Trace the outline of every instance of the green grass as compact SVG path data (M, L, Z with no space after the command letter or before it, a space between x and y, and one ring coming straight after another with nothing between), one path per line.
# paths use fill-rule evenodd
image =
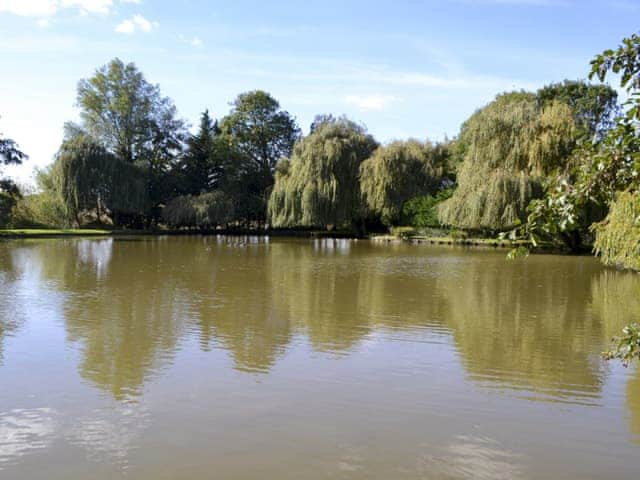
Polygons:
M109 230L91 229L2 229L0 232L0 238L3 237L27 238L36 237L59 236L84 236L107 235L113 233Z

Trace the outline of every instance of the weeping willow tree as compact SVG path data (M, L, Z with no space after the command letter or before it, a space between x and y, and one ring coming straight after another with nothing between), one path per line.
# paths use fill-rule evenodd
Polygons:
M576 129L572 111L568 105L554 101L542 108L538 107L535 95L525 92L515 92L499 95L494 101L474 114L463 126L459 141L464 155L458 173L458 187L452 197L439 206L439 216L442 223L460 228L495 231L510 228L526 218L526 209L531 199L542 196L544 178L566 161L575 143Z
M423 143L416 140L394 142L386 146L379 147L369 159L362 163L360 167L360 186L366 203L371 212L379 216L385 225L389 226L397 224L404 204L410 199L419 195L435 194L442 185L448 154L447 149L442 145L435 145L429 142Z
M141 214L145 212L148 204L146 176L139 167L121 160L85 136L80 135L64 142L58 154L53 173L64 204L70 217L80 223L80 214L89 211L95 211L98 219L104 214L110 214L115 224L119 214Z
M233 219L235 214L233 202L223 191L214 191L207 193L195 196L190 195L180 196L173 199L164 207L162 215L167 224L173 227L184 227L213 228L221 225L225 225Z
M596 234L595 249L605 264L622 268L631 269L640 271L640 193L628 191L619 194L616 199L610 206L609 213L605 220L596 226Z
M359 178L360 164L370 156L377 146L372 136L366 133L364 128L344 118L325 122L317 126L314 131L295 146L290 160L281 161L276 170L276 181L269 200L268 213L274 227L340 227L349 224L358 226L365 213L360 191Z

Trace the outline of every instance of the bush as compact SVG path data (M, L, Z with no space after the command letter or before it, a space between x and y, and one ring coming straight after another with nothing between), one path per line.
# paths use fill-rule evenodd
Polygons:
M68 215L61 198L52 192L43 192L43 193L28 195L21 198L17 201L12 210L11 226L18 228L40 228L44 227L55 228L63 228L69 226Z
M438 217L436 207L439 203L451 197L454 189L447 189L439 192L434 196L430 195L415 197L405 203L402 208L401 223L419 228L436 228L441 227Z

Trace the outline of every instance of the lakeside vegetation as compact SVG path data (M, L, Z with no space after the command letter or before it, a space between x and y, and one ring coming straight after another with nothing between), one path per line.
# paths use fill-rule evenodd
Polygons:
M97 229L4 229L0 231L0 238L7 237L5 238L18 237L36 237L59 236L99 236L111 234L111 230Z
M429 228L450 229L450 238L498 237L534 247L545 244L575 252L593 249L606 265L640 271L640 36L633 34L614 50L607 50L593 59L588 79L602 82L615 74L627 98L619 105L617 91L607 85L579 80L554 83L533 92L503 92L464 122L457 137L442 141L398 140L382 146L363 126L347 118L318 114L305 137L296 121L269 93L259 90L239 94L229 114L217 121L205 110L196 133L190 134L171 99L162 96L159 86L149 83L134 64L115 59L78 83L77 98L81 122L65 124L65 136L52 165L38 173L36 191L23 191L9 179L0 181L0 226L18 229L197 229L209 231L232 228L263 230L267 228L349 230L362 237L367 231L383 232L407 225L419 236ZM1 164L20 164L28 158L13 140L0 136ZM640 350L639 327L631 325L627 331L635 347L621 347L608 355L628 360L630 350L637 357ZM510 257L528 254L521 245Z
M409 139L382 145L362 126L344 117L319 114L304 137L295 119L269 94L259 90L238 95L229 114L217 121L205 110L195 133L191 135L171 99L163 96L159 87L148 82L136 66L115 59L78 84L77 95L80 123L66 123L64 139L52 165L38 174L36 191L21 191L12 181L3 181L0 202L0 224L17 229L74 228L201 230L280 228L383 233L404 226L411 227L417 236L428 236L427 229L446 229L450 237L496 238L501 231L536 245L544 242L579 252L595 244L605 262L632 268L635 260L626 261L627 254L613 251L622 243L612 233L616 192L629 189L624 178L614 185L596 179L597 187L570 198L559 190L578 190L577 185L599 168L595 159L620 142L615 138L632 109L622 109L612 87L580 81L566 81L548 85L535 92L503 92L464 122L457 137L438 142ZM20 163L27 158L13 141L4 138L1 145L4 163ZM610 56L596 58L592 73L602 80L620 52L604 52ZM623 84L634 94L635 82L623 78ZM627 224L624 237L636 227ZM612 204L612 217L606 217Z

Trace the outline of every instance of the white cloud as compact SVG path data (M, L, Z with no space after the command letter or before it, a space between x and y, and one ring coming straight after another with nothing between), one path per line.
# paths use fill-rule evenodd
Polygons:
M119 33L128 34L132 34L138 31L147 33L158 27L160 25L156 22L153 22L148 20L140 14L136 14L129 19L127 19L122 22L115 27L115 31Z
M392 95L367 95L363 96L357 95L351 95L344 98L346 104L352 105L363 111L378 111L386 109L390 104L398 100L398 98Z
M54 15L59 10L59 2L55 0L0 0L0 13L10 13L16 15L30 17L41 17Z

